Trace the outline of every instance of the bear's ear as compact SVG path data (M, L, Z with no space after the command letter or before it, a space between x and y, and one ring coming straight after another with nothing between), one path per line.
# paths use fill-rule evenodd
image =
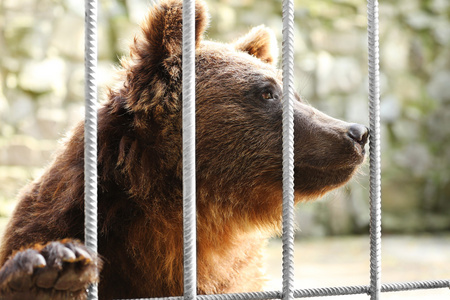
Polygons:
M135 38L134 43L131 47L131 55L135 56L150 63L156 64L171 56L181 54L182 50L182 0L163 0L156 4L152 7L145 21L141 24L142 32L141 36ZM206 7L203 1L197 0L195 4L195 35L196 47L198 47L209 20Z
M274 32L270 29L264 26L265 25L261 25L253 28L249 33L239 39L234 43L235 49L245 52L256 57L265 62L273 65L276 64L278 57L278 48L276 38Z

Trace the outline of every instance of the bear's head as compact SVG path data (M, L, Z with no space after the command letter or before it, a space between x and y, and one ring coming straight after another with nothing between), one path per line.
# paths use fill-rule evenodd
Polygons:
M276 68L277 50L274 34L263 26L256 27L243 37L230 44L202 40L208 21L204 2L196 1L195 35L196 47L196 160L198 200L198 206L214 203L218 205L231 207L233 211L253 211L255 217L264 207L278 215L281 206L282 166L282 72ZM182 157L181 151L182 51L182 3L178 0L165 0L154 6L142 27L142 34L133 41L130 60L123 62L126 78L120 94L124 100L127 112L133 116L133 129L146 139L148 152L159 160L150 167L160 173L169 174L166 179L181 178ZM366 127L341 121L330 117L308 105L295 95L294 103L295 175L295 187L296 201L317 197L347 182L364 158L364 148L368 134Z

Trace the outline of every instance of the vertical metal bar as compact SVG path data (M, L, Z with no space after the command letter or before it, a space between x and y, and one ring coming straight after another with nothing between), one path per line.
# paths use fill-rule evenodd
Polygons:
M97 82L96 78L97 58L97 4L96 0L86 0L85 3L85 121L84 136L85 146L84 153L85 163L84 167L85 181L85 243L88 248L97 253ZM93 285L89 288L88 295L90 300L98 299L97 285Z
M182 126L183 160L183 221L184 243L184 300L195 300L197 291L196 282L196 197L195 154L195 0L183 0L183 43L182 66L182 81L183 86L182 90L183 96L182 103Z
M379 100L379 51L378 28L378 0L368 0L368 23L369 83L369 105L370 111L369 115L370 125L370 295L372 300L376 300L380 299L381 287L381 188L380 141L380 123Z
M283 114L282 118L283 124L283 225L283 232L282 236L283 246L283 260L282 264L283 270L283 287L282 296L284 300L294 299L294 200L294 125L293 102L294 96L293 73L294 51L294 4L293 0L283 0L283 33L282 56L283 88Z

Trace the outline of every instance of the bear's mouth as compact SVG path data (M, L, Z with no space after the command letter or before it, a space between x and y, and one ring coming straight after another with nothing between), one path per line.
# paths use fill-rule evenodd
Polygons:
M353 144L355 151L356 157L355 161L355 165L358 165L364 162L366 152L365 149L365 142L364 144L356 142L353 143Z
M365 140L358 141L352 140L354 146L357 152L364 156L365 154L365 146L367 142L367 138L363 139Z
M354 141L353 143L353 147L355 152L355 166L359 165L363 163L366 155L366 149L364 146L366 145L365 141L364 143L359 143Z
M295 165L295 171L299 171L303 169L307 169L314 174L315 172L324 173L329 173L340 172L343 170L353 170L363 163L365 159L365 150L364 146L358 143L352 143L354 144L345 150L342 150L342 153L333 159L328 159L328 157L309 157L308 159L300 160L298 164ZM331 154L336 154L338 153L329 153Z
M299 194L311 197L316 197L321 196L327 192L339 187L348 182L365 159L365 145L366 141L358 142L352 140L352 144L348 143L346 147L337 152L332 153L336 155L336 159L329 160L329 156L319 158L303 160L303 163L295 165L294 170L295 189Z

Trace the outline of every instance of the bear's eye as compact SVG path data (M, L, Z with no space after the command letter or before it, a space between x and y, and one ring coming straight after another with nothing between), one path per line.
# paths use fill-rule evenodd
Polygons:
M262 94L262 98L265 100L269 100L273 99L273 94L270 92L263 92Z

